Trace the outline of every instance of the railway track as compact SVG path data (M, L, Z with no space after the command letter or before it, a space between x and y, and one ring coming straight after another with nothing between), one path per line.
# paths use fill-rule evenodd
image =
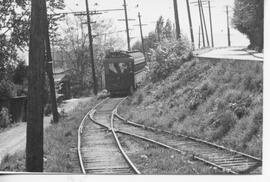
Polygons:
M198 139L179 134L175 134L170 132L137 124L130 121L126 120L117 113L117 109L124 100L124 98L113 98L105 100L99 104L88 113L82 121L78 133L78 151L82 172L92 174L140 174L140 173L123 150L118 138L118 134L127 135L143 140L180 153L186 155L190 155L195 159L222 170L227 173L234 174L261 174L261 169L262 163L261 159L239 152Z
M233 150L199 139L179 134L175 134L168 131L164 131L159 129L148 127L141 125L135 123L127 120L120 116L117 112L118 105L113 112L113 116L115 121L114 127L117 132L123 134L142 139L143 140L157 144L161 146L181 153L186 155L191 154L194 159L198 160L207 164L215 167L227 173L234 174L261 174L262 168L262 160L258 158L249 155Z
M79 158L81 169L84 174L141 174L136 168L129 159L123 150L113 128L111 127L112 121L112 112L115 107L121 100L116 98L114 99L107 99L102 102L86 114L86 116L84 117L78 130L78 150Z

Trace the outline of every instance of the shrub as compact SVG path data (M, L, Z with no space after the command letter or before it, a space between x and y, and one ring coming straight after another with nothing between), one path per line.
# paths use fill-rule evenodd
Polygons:
M132 103L135 105L140 105L142 102L144 98L143 94L142 93L138 93L136 97L134 102Z
M0 113L0 128L5 128L10 124L12 120L11 121L11 116L10 116L7 108L3 107Z
M47 103L44 108L44 114L45 116L49 116L52 112L52 104L48 103Z
M16 96L16 88L15 84L8 80L4 79L0 81L0 97L5 98L10 98Z
M211 129L212 127L213 131L211 134L211 139L214 141L218 140L224 137L230 130L235 124L236 122L236 118L234 114L230 111L225 111L227 112L223 113L217 117L213 119L212 120Z
M169 41L167 40L160 43L157 48L153 53L153 55L151 59L152 60L149 65L150 71L149 75L152 82L156 82L162 80L163 80L169 76L173 71L178 69L183 63L190 60L192 56L191 49L191 47L189 43L186 39L181 39L183 40L175 41Z

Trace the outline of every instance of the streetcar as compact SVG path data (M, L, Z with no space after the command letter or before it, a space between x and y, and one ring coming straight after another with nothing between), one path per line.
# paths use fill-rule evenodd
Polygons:
M128 94L132 95L134 91L138 87L145 77L146 73L146 61L144 56L142 52L136 51L119 51L115 52L109 52L106 56L104 60L105 78L105 87L107 91L109 91L111 95L120 94Z

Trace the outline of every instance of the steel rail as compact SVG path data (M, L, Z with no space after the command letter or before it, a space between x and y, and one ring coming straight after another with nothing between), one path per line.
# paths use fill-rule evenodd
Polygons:
M157 132L161 132L169 134L175 136L182 137L195 141L206 144L210 146L212 146L216 148L224 150L237 154L239 154L248 158L255 160L259 162L263 162L262 161L261 159L242 152L227 148L226 147L215 144L201 139L189 136L177 133L173 133L170 131L162 130L157 128L149 127L144 125L138 124L123 118L123 117L118 114L115 114L119 119L126 122L127 123L136 127L138 127L150 130Z
M109 100L108 98L101 102L88 112L84 119L84 121L87 116L93 123L94 123L100 126L105 128L109 131L112 132L113 135L119 149L121 153L127 162L128 164L136 174L141 174L140 172L135 166L129 158L123 149L116 134L117 131L113 129L113 122L114 114L115 110L112 111L110 123L110 127L107 126L103 124L98 122L94 119L94 115L96 112L96 108L102 104L107 100ZM81 165L82 170L83 168L84 174L86 174L82 163L82 160L80 152L79 153L79 154L80 161ZM125 100L127 98L124 98L119 102L117 106ZM84 125L82 124L81 124L82 126Z
M111 130L116 141L119 149L120 149L121 152L127 162L131 167L136 174L141 174L140 172L135 166L129 158L123 149L121 144L120 143L115 131L113 126L114 112L113 112L111 116Z
M238 154L244 157L246 157L254 160L257 161L258 164L256 165L257 167L261 166L262 162L262 160L258 158L241 152L227 148L223 146L222 146L200 139L181 134L176 134L169 131L159 129L135 123L128 120L124 118L117 113L117 110L120 105L120 103L115 110L115 116L119 119L133 126L145 129L146 130L150 130L154 132L160 132L168 134L173 136L182 137L196 142L205 144L212 147L223 150L224 151L228 151L234 154ZM201 161L205 163L216 167L226 172L233 174L238 174L242 173L241 171L239 172L234 171L225 167L220 166L208 160L199 157L200 154L192 156L195 159ZM123 133L125 133L133 136L139 138L144 139L144 137L138 136L125 132ZM170 149L174 150L172 146ZM249 171L249 169L245 170L248 171Z
M119 130L118 131L118 132L124 134L128 135L145 140L146 141L154 143L160 145L164 147L181 153L182 154L186 155L186 153L188 153L183 151L170 146L154 140L134 134L133 134ZM193 158L200 161L208 164L218 168L222 170L223 171L233 174L238 174L237 172L230 170L227 169L217 165L211 162L201 158L195 155L193 155ZM158 131L151 127L146 127L146 126L130 122L126 122L136 127L140 127L144 129L149 130L156 132ZM121 116L118 115L119 120L120 118ZM160 131L163 131L158 129L160 133ZM127 121L126 119L125 121Z
M83 173L84 174L86 174L86 172L83 164L81 152L81 136L84 125L86 119L97 107L109 99L107 98L105 99L99 103L86 114L82 120L78 129L78 135L77 148L79 159L80 166L81 170Z

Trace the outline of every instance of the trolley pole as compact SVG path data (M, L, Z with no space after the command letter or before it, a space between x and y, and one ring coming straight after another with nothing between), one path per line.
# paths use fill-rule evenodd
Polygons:
M95 67L94 63L93 46L93 40L91 26L90 16L89 9L88 0L85 0L86 4L87 20L88 30L89 36L88 34L89 40L89 46L91 59L92 69L92 74L94 86L94 94L97 95L98 90L97 79L96 81Z
M201 9L203 21L205 32L207 42L208 48L209 46L209 41L207 29L206 24L204 13L203 4L202 6L202 2L203 1L199 0L200 2Z
M211 10L211 6L210 1L208 1L209 13L210 26L211 34L211 39L212 47L214 47L213 31L212 21Z
M198 5L199 11L200 21L202 34L203 46L204 47L205 47L205 43L204 34L203 24L202 19L202 15L201 11L200 0L198 0Z
M228 46L230 47L231 46L230 33L229 20L229 15L228 6L226 6L227 22L227 28L228 42Z
M174 6L174 12L175 18L176 32L176 36L177 40L181 38L180 26L179 22L178 9L177 0L173 0Z
M143 53L145 57L145 52L144 41L142 27L141 19L141 15L139 11L138 15L139 21L140 30L141 38Z
M191 17L190 10L189 0L186 0L188 14L189 22L190 29L191 39L193 50L195 46L194 45L194 38L192 25L192 21Z
M124 0L124 7L125 15L126 29L127 37L128 51L132 50L131 49L130 46L130 42L129 27L128 22L127 7L126 0Z

